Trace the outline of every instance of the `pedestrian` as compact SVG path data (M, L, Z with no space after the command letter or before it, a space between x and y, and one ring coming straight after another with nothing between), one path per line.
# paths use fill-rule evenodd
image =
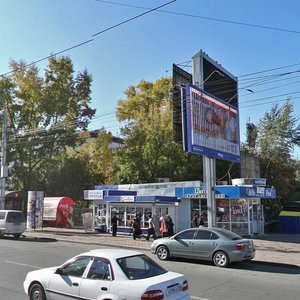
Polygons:
M192 220L192 227L197 228L195 227L199 227L199 214L197 213L195 213Z
M117 217L116 213L114 213L112 219L111 217L112 232L112 236L116 236L117 230L117 223L118 221L122 221L121 219Z
M168 235L167 229L164 217L161 217L160 220L160 233L162 237L164 237Z
M136 240L136 238L139 238L140 240L142 232L141 231L141 227L140 222L141 220L139 215L138 215L134 218L133 223L133 239Z
M167 231L166 229L167 235L168 236L172 236L174 235L174 231L173 227L174 225L171 217L169 216L171 215L166 215L165 220L165 224Z
M204 217L203 214L201 214L199 220L199 227L204 227L205 223L204 221Z
M153 236L153 239L156 239L155 229L155 225L151 216L152 215L148 215L148 218L149 228L148 228L146 240L149 241L150 237Z
M152 218L152 223L154 224L155 232L155 236L157 239L160 235L160 219L158 215L156 214L154 214Z

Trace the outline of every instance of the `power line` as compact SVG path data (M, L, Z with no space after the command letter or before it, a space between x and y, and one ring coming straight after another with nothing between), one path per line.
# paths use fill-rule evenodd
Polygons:
M172 0L162 5L152 8L145 12L125 20L115 25L109 27L92 35L94 37L98 35L102 34L113 29L131 21L145 15L146 14L150 13L168 5L176 1L177 0ZM28 68L30 66L56 56L66 52L82 46L91 42L95 40L94 39L90 39L85 41L67 48L37 60L19 68L19 70ZM6 76L16 71L15 69L14 71L10 71L2 74L0 74L1 77Z
M150 9L145 12L121 22L108 28L98 32L92 35L93 37L103 33L120 26L133 20L141 17L154 11L159 10L159 8L165 7L166 6L176 1L177 0L173 0L152 9Z
M271 30L291 33L300 34L300 31L293 30L268 26L261 25L242 22L235 21L216 18L202 16L176 12L173 11L163 10L158 9L157 11L165 13L183 16L188 17L196 18L214 21L219 22L245 26ZM112 1L100 0L96 0L94 1L105 3L116 5L142 9L149 9L149 8L141 6L131 5Z

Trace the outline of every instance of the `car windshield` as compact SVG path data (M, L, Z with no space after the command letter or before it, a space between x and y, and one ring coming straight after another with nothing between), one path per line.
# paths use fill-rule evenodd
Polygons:
M142 279L160 275L166 273L167 271L147 256L145 255L139 255L135 256L125 257L117 259L117 261L119 265L128 278L128 279L133 280Z

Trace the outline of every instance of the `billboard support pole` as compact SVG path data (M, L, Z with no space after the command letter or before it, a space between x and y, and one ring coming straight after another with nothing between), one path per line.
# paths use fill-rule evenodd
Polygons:
M207 196L207 215L208 227L216 227L216 208L215 193L216 171L216 159L211 157L203 156L204 176L204 181L206 186Z

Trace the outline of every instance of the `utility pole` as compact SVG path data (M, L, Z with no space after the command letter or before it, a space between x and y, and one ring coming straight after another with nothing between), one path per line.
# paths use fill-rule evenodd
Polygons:
M1 182L0 205L0 209L5 209L5 197L6 179L8 174L6 162L7 142L7 121L6 108L4 108L3 113L3 117L2 136L2 148L1 167Z

